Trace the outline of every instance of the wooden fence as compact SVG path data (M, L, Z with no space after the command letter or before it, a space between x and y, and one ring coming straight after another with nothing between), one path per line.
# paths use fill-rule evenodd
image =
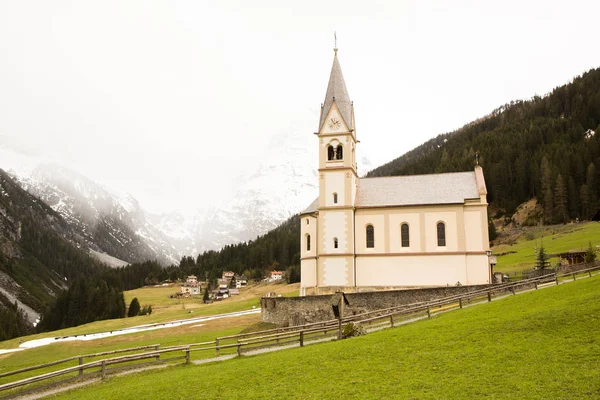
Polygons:
M222 350L235 350L229 354L239 355L263 349L282 346L303 346L307 344L342 337L342 326L351 322L363 324L368 330L373 330L396 326L404 321L430 317L435 313L463 307L468 304L490 301L499 294L515 295L519 291L537 289L540 285L557 284L568 278L575 280L585 274L591 277L593 273L600 270L600 264L589 268L565 274L552 273L542 276L513 282L494 285L487 288L426 302L415 303L358 314L343 318L291 327L280 328L220 337L212 341L160 348L159 344L77 356L0 374L0 378L19 374L66 363L77 360L77 365L0 385L0 392L64 375L76 373L78 377L83 377L86 370L95 370L104 379L107 374L108 366L117 365L143 360L154 359L153 362L167 362L184 358L186 363L190 362L192 352L203 351L214 351L216 357L220 357ZM114 354L140 351L144 352L84 363L85 358L96 358ZM161 360L161 354L176 353L180 356Z

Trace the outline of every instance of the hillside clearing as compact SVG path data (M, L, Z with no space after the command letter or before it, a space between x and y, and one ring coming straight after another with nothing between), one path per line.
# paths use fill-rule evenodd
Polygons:
M186 387L193 388L205 398L257 399L286 398L316 398L320 399L355 398L378 399L385 397L404 399L521 398L549 398L558 399L600 397L600 333L597 328L600 320L600 276L538 291L534 291L450 313L441 314L429 319L357 338L256 356L249 356L218 364L173 367L161 372L142 372L132 377L115 377L87 388L64 393L55 398L166 398L171 396L175 382L185 382ZM241 384L224 384L232 377Z

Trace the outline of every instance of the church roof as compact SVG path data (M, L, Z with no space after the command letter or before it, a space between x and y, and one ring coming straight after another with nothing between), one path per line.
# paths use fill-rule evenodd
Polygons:
M337 48L335 53L329 81L319 123L319 130L320 132L334 101L346 125L350 130L354 129L352 118L352 106L343 76L342 71L337 56Z
M466 172L420 175L367 178L360 178L356 200L356 208L406 206L449 204L463 204L468 199L479 199L482 193L478 187L476 173L472 171ZM316 212L319 206L317 198L302 214Z
M367 207L400 206L446 204L462 204L468 199L479 199L480 195L476 179L475 172L460 172L454 173L369 178L360 179L357 193L356 208Z

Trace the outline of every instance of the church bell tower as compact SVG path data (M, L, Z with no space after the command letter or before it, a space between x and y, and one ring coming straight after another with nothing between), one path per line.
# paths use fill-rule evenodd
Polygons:
M338 287L355 287L354 207L358 182L356 159L356 135L353 104L350 100L338 58L338 49L335 47L333 63L324 102L322 106L317 134L319 149L319 184L317 248L317 278L321 286Z

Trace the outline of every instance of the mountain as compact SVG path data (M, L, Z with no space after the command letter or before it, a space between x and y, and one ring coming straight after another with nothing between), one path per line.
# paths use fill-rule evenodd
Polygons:
M600 165L600 69L591 70L575 78L569 83L556 88L544 97L535 96L529 100L512 101L498 108L487 115L453 132L442 134L392 161L370 172L367 176L401 175L472 170L478 152L478 160L484 170L488 192L488 199L502 214L511 215L520 204L534 197L542 204L544 211L541 220L529 220L529 224L565 222L570 219L588 219L597 212L600 187L598 172Z
M146 215L136 199L129 195L121 197L80 174L58 165L45 163L35 167L25 175L12 175L22 188L42 200L63 217L66 222L84 239L84 245L95 253L106 254L124 261L123 264L155 259L166 265L178 262L179 253L162 233L146 220Z
M74 279L100 267L100 263L92 259L84 248L86 239L73 229L56 211L39 199L24 190L4 171L0 169L0 316L2 316L0 327L0 340L18 335L29 333L39 318L42 310L52 303L57 294L67 287L67 283Z

